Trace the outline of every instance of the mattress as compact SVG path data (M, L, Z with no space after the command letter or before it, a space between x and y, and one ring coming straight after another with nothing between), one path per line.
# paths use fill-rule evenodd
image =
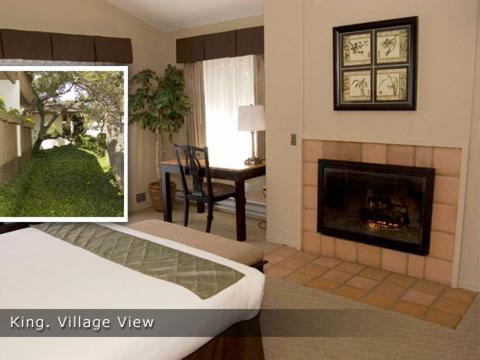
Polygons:
M169 240L157 237L118 225L105 225L111 229L144 239L227 266L245 275L238 281L209 298L203 299L185 287L147 275L106 259L33 228L0 235L0 308L15 309L23 308L28 309L242 309L218 322L192 323L192 327L212 329L214 334L219 334L238 321L251 319L258 314L263 296L264 275L255 269L212 254ZM31 359L46 359L53 360L76 359L137 360L180 359L190 354L209 341L212 337L110 338L0 338L0 359L16 360Z

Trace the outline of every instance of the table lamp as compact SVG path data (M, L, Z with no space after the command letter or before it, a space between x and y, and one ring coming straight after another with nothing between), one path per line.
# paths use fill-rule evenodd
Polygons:
M252 105L248 106L239 106L238 123L238 131L251 131L252 150L252 156L243 162L247 165L254 165L262 163L262 159L256 158L255 147L255 132L265 130L265 120L264 105Z

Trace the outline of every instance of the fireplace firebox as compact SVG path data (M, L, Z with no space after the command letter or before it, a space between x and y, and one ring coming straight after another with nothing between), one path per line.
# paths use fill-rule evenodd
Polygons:
M331 236L421 255L428 255L429 247L435 170L431 168L412 167L332 160L318 160L318 213L317 224L318 232Z

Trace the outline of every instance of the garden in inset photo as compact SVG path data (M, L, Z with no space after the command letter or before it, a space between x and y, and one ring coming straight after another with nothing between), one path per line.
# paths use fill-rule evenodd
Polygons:
M55 218L56 222L64 218L104 218L121 220L125 218L125 162L124 93L124 71L65 71L43 70L39 71L0 71L0 218Z

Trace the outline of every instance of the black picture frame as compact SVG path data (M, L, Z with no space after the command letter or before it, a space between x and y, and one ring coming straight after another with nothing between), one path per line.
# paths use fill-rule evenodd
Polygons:
M418 40L417 35L418 17L409 17L334 27L333 32L334 110L416 110L417 98L417 54ZM357 94L358 100L351 98L345 101L345 85L350 88L352 81L358 84L358 80L345 79L343 74L356 71L371 72L370 88L367 82L362 83L361 94ZM350 51L355 49L353 45L347 55L343 45L348 37L363 37L363 42L354 43L355 46L359 44L363 46L361 53L366 57L363 61L360 55L356 65L353 61L345 62L346 55L350 60ZM377 41L386 37L382 47L377 48ZM365 100L368 96L363 94L366 88L366 95L370 90L370 100ZM367 34L370 34L370 44L368 44ZM389 51L391 45L395 51ZM368 54L368 49L370 58L368 62L367 58ZM392 34L393 38L389 38L388 34ZM385 94L379 94L383 90ZM386 81L390 81L390 85Z
M319 159L318 164L317 221L317 232L333 237L351 240L358 242L425 256L429 254L434 188L435 172L434 168L415 167L348 161L331 160ZM324 222L324 201L326 194L324 183L325 173L326 168L340 170L374 172L379 174L396 175L404 175L424 178L426 184L425 189L422 210L424 217L422 232L422 239L420 244L409 243L379 236L375 236L326 226Z

